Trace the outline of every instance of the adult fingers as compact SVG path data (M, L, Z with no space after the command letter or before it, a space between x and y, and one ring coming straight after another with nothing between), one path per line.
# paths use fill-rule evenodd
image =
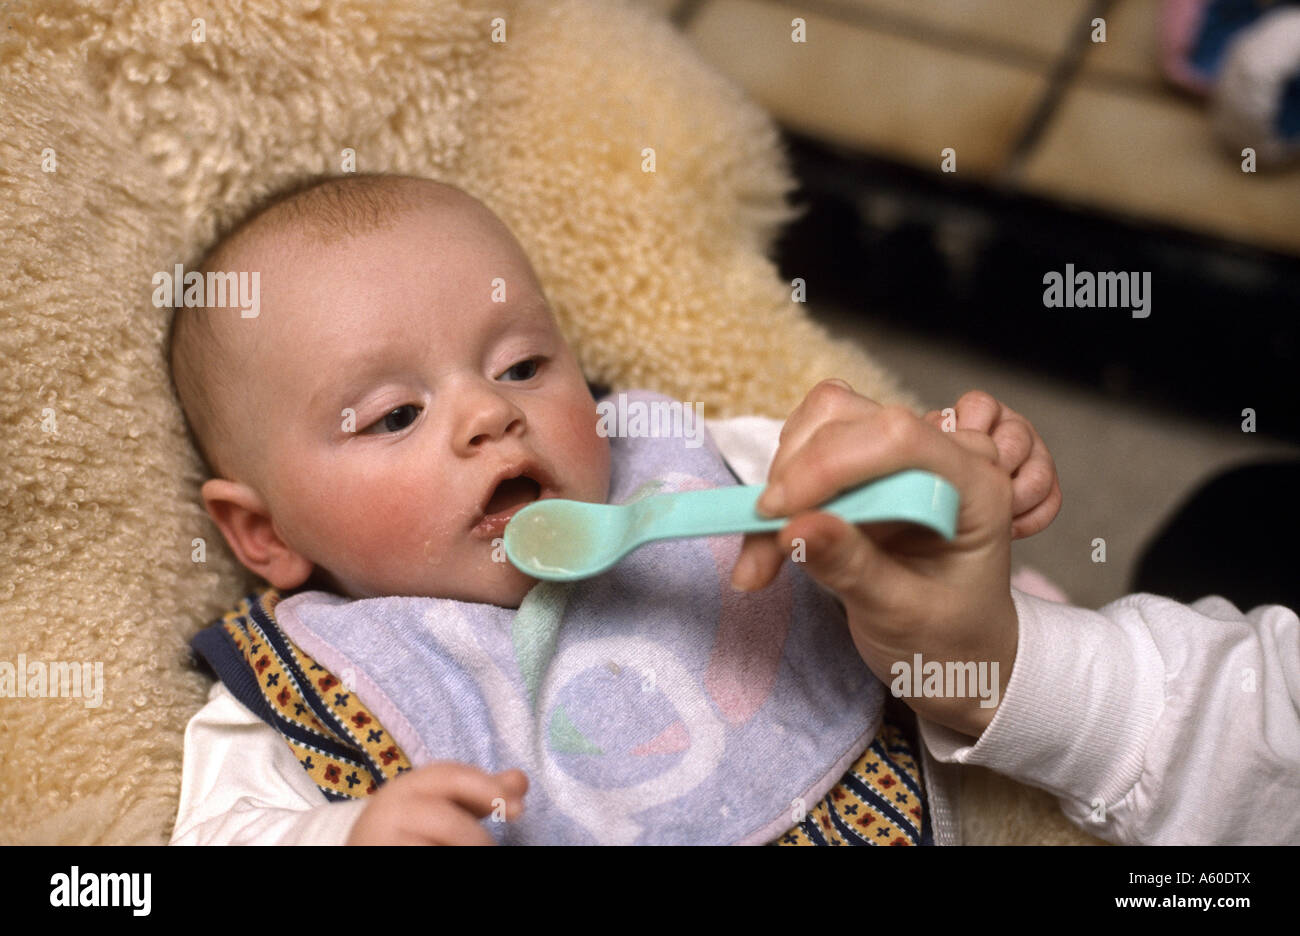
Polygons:
M880 408L878 404L854 392L847 383L837 378L830 378L815 385L786 420L781 430L778 448L768 472L769 479L786 465L794 453L801 449L819 426L836 419L855 419L870 411Z
M1018 518L1042 503L1051 492L1057 481L1055 465L1053 460L1045 448L1040 445L1036 447L1026 461L1017 469L1012 478L1013 502L1012 506L1013 516Z
M1059 512L1063 498L1059 483L1054 483L1047 496L1027 513L1015 516L1012 526L1012 537L1018 539L1034 535L1047 528Z
M779 539L787 543L797 538L804 540L806 547L803 568L810 577L832 591L847 605L858 607L878 607L889 602L888 595L906 583L913 584L915 575L891 562L888 557L862 530L834 515L818 512L797 515L779 534Z
M998 464L1011 474L1021 467L1030 456L1035 446L1034 434L1029 424L1022 419L1016 418L1002 419L995 425L990 435L998 450Z
M981 441L977 432L942 433L903 407L888 405L853 423L837 421L823 424L782 469L774 471L758 507L771 516L789 515L815 507L845 488L908 468L929 469L958 487L962 504L959 527L974 528L982 523L997 522L989 511L1009 510L981 495L987 490L978 474L980 462L991 470L996 459L996 446L985 436ZM961 435L961 439L946 438Z
M773 533L746 534L732 574L732 585L742 590L754 590L767 586L778 573L782 564L789 555L777 541Z
M945 437L950 438L964 449L995 465L999 464L1000 453L994 441L986 432L978 430L959 429L954 431L944 433Z
M957 418L957 425L961 428L988 433L1002 415L1004 407L991 395L981 390L971 390L962 395L954 406Z

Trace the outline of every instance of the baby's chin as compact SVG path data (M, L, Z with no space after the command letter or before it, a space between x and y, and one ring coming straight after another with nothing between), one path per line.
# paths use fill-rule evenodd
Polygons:
M538 584L538 580L524 574L508 562L499 563L491 562L467 589L463 584L441 588L435 583L417 586L409 590L397 590L390 587L344 587L330 572L318 567L303 588L325 591L355 600L373 597L398 596L417 596L495 605L516 610L530 590Z
M499 579L494 575L494 581L488 583L489 597L485 598L484 602L498 605L506 608L517 609L531 589L539 584L539 580L526 575L507 562L501 572Z

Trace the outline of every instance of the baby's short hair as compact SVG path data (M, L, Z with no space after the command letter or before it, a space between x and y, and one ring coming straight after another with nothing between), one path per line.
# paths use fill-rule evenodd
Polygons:
M253 209L208 250L195 268L206 281L209 273L240 268L231 262L252 249L275 249L274 236L293 232L315 243L329 243L386 227L406 208L422 197L445 200L452 192L468 198L455 187L421 178L380 174L353 174L311 180L276 194ZM230 400L238 395L240 382L232 343L217 325L216 316L229 316L233 310L201 306L174 308L166 340L166 360L191 438L210 476L237 479L240 459L231 451L240 442Z

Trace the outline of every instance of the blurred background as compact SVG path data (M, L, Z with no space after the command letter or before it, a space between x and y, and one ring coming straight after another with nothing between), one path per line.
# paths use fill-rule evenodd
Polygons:
M805 278L810 312L836 335L860 342L933 409L951 405L966 389L982 388L1031 419L1055 456L1064 493L1063 511L1048 532L1016 544L1014 560L1046 573L1075 603L1096 607L1135 589L1138 561L1199 487L1233 466L1300 459L1300 167L1243 173L1241 157L1215 138L1206 99L1175 88L1162 72L1158 41L1162 9L1158 0L848 0L790 4L757 0L639 0L667 16L707 59L767 108L780 125L801 187L793 198L805 211L781 239L776 258L785 279ZM1152 274L1150 318L1134 319L1128 309L1045 308L1043 276L1070 264L1078 271L1138 271ZM1227 501L1243 505L1234 528L1201 534L1208 568L1248 546L1281 557L1279 567L1297 555L1287 521L1298 516L1293 490L1270 491L1268 512L1242 501L1239 485ZM956 173L939 171L944 147L956 150ZM806 21L807 43L791 42L793 18ZM1245 408L1255 410L1256 432L1242 431ZM1106 562L1093 561L1095 538L1106 540ZM1106 42L1094 42L1096 17L1105 18Z

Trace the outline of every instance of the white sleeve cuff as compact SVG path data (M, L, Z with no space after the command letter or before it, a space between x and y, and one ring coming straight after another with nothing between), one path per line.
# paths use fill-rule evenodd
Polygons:
M1126 627L1095 611L1049 602L1012 589L1019 622L1017 655L1005 694L991 722L978 740L918 717L918 728L925 744L939 761L984 766L1087 806L1098 801L1109 804L1124 798L1142 774L1146 744L1164 705L1164 665L1146 629Z

